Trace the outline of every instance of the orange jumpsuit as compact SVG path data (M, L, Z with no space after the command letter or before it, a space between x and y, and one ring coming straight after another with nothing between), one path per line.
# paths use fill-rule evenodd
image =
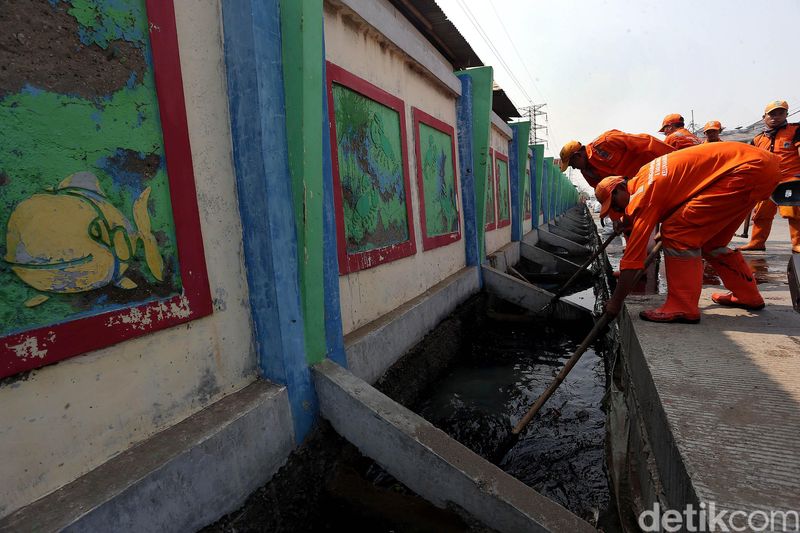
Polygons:
M677 150L693 146L700 145L701 141L686 128L680 127L667 136L664 142Z
M774 153L780 158L780 166L784 182L799 178L795 176L800 174L800 154L798 150L800 146L800 124L795 123L781 126L771 135L764 133L758 135L752 140L753 145ZM753 223L752 237L746 248L756 249L763 248L770 233L773 221L778 208L772 201L766 200L758 204L754 210L752 219ZM789 223L793 252L800 252L800 206L780 206L781 217L787 218Z
M764 304L751 271L740 252L731 250L727 246L743 218L756 203L767 198L781 179L778 156L745 144L730 142L704 144L674 152L654 160L626 184L630 199L625 211L626 217L632 220L631 234L620 265L620 270L643 268L650 234L660 221L668 290L666 302L659 308L640 312L640 318L662 322L684 321L693 323L701 320L698 303L702 288L703 258L716 270L729 293L711 295L715 303L760 309Z
M674 148L647 134L630 134L617 130L609 130L599 136L585 147L589 163L599 178L603 178L616 175L630 177L636 174L642 167L657 157L673 152ZM600 181L587 177L587 182L595 188Z

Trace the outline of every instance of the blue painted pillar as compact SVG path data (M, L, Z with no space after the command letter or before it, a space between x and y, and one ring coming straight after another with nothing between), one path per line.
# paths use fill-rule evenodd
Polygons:
M327 357L347 369L347 361L343 343L343 332L341 318L339 283L339 272L337 242L337 232L334 202L334 185L332 167L332 149L330 133L330 125L327 92L327 84L325 60L325 43L323 34L322 75L322 95L323 105L322 109L323 193L323 275L325 314L325 328Z
M243 234L246 269L259 372L264 378L286 385L292 412L296 442L301 442L313 425L317 411L317 403L310 372L306 362L303 313L301 308L295 218L293 210L292 182L289 170L281 47L280 15L277 0L225 0L222 7L229 104L233 142L233 153Z
M457 134L460 180L464 226L464 242L466 253L466 266L480 266L480 247L478 227L478 212L476 204L476 195L473 156L473 123L472 100L472 78L466 74L458 74L461 84L461 95L456 101L457 121Z

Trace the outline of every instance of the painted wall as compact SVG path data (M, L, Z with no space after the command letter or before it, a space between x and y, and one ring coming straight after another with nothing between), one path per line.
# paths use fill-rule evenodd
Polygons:
M526 160L527 186L523 186L522 189L524 189L522 193L526 196L523 200L523 202L528 202L523 204L529 206L531 216L527 220L525 217L525 213L523 213L523 220L522 225L523 231L523 235L531 231L532 228L534 211L529 187L536 185L532 181L532 154L529 149Z
M325 2L324 25L327 60L404 101L410 190L408 195L412 208L413 226L417 241L416 251L413 255L340 277L340 293L343 330L346 334L394 309L465 266L463 238L450 244L427 251L423 250L419 197L417 188L412 107L417 107L434 118L455 127L456 123L455 94L442 84L421 73L420 69L408 56L365 23L356 13L340 3ZM419 33L387 3L381 1L388 17L397 18L397 24L407 25L409 33ZM431 47L429 55L446 64L443 58ZM463 214L459 197L459 227L463 229Z
M488 255L511 242L511 225L507 225L486 232L486 254ZM495 154L499 153L507 157L510 155L510 144L511 138L501 131L493 124L490 131L490 145ZM497 169L497 158L495 158L494 164ZM506 209L510 215L510 207ZM509 199L508 192L505 199ZM501 191L498 185L496 190ZM508 185L506 185L506 190L509 190ZM508 179L508 173L506 173L506 179ZM496 200L499 201L499 194Z
M231 144L221 37L220 7L218 0L196 0L190 3L176 2L175 7L193 167L214 312L211 316L3 380L0 384L0 456L13 459L0 462L0 517L72 480L156 432L183 419L225 395L242 388L256 378L245 275L242 262L242 238L231 159ZM96 2L101 5L115 4L110 0ZM40 3L47 9L51 3L44 0Z

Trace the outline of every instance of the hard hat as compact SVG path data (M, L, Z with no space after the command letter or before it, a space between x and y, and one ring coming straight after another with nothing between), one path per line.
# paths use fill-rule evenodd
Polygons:
M722 131L723 129L720 122L718 121L713 120L708 122L704 125L704 126L702 131L705 132L709 130L715 130Z
M581 143L575 140L571 140L565 144L562 148L560 152L560 168L562 172L566 171L566 170L569 165L569 161L570 157L582 147Z
M611 176L601 180L599 184L595 187L595 195L597 200L601 202L601 209L599 215L601 219L607 216L611 208L612 196L613 191L619 184L624 182L624 178L620 176Z
M775 100L766 105L764 113L767 114L776 109L782 108L788 111L789 107L787 101L783 100Z
M672 113L674 114L669 114L663 119L661 129L660 127L659 132L664 132L665 127L677 123L684 123L684 118L679 114Z

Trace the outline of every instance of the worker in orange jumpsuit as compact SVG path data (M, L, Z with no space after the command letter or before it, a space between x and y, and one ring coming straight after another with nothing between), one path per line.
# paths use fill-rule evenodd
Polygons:
M800 124L787 122L789 103L780 100L771 102L766 106L763 119L767 129L752 140L751 144L775 154L781 159L780 167L784 182L800 178ZM778 207L771 201L759 202L754 211L752 219L753 223L752 235L749 243L739 248L739 250L748 251L764 250ZM800 206L780 206L781 217L788 219L793 253L800 253Z
M657 224L661 223L661 235L668 288L666 302L658 308L640 312L640 317L647 321L697 323L701 319L698 304L702 286L703 257L713 266L729 293L713 293L712 300L718 304L755 310L763 308L764 304L751 270L740 253L726 247L744 215L759 201L767 199L781 179L778 156L742 143L724 142L706 144L674 152L653 161L627 182L621 177L604 178L594 192L602 204L600 217L614 210L624 215L626 222L632 226L631 235L620 264L621 274L616 288L605 309L612 317L618 314L625 298L631 289L636 272L644 267L648 239Z
M706 123L703 128L703 132L706 138L703 142L704 143L722 142L722 139L720 138L720 134L723 129L720 122L714 120Z
M641 167L655 158L673 151L674 149L652 136L645 134L630 134L617 130L610 130L605 132L590 143L584 146L580 142L573 140L564 145L560 153L562 173L569 166L580 170L587 182L594 188L603 178L614 175L631 176L635 175Z
M679 114L669 114L663 119L661 129L658 131L666 135L664 142L677 150L701 144L701 142L697 137L684 127L684 118Z

